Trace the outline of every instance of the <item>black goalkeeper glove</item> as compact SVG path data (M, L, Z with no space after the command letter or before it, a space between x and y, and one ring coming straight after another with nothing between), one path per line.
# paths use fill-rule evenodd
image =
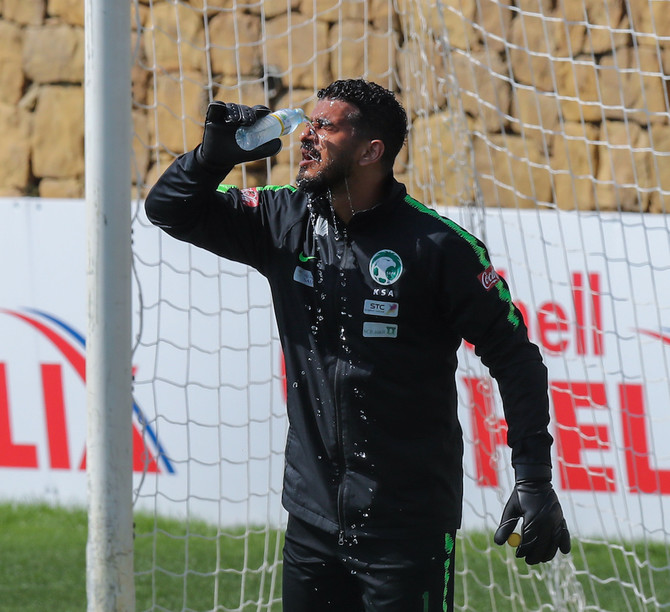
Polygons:
M500 524L494 536L495 544L503 545L513 531L519 519L523 518L521 542L516 551L516 557L525 559L529 565L550 561L555 556L558 549L566 555L571 549L570 536L559 501L551 484L551 467L542 465L517 465L515 469L516 475L516 484L503 512Z
M274 139L250 151L246 151L240 148L235 139L235 133L239 127L252 125L258 120L271 112L269 108L259 105L252 107L230 103L215 101L209 104L206 115L203 138L202 142L196 150L195 155L198 162L212 172L221 172L228 171L234 166L241 163L262 159L277 154L282 146L280 139Z

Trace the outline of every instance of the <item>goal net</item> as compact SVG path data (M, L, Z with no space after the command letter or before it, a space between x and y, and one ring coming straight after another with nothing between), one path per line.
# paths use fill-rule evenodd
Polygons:
M398 92L411 120L408 142L394 169L412 196L450 217L486 241L498 272L505 277L549 368L555 483L573 538L573 553L532 569L516 559L512 547L496 547L491 539L513 482L501 408L495 386L469 346L461 347L458 375L461 421L466 441L464 519L457 546L457 610L658 610L670 608L670 533L665 512L670 506L670 369L670 229L666 215L670 194L670 3L666 0L257 0L133 0L133 69L134 173L137 203L133 224L134 273L134 410L144 449L134 464L136 609L280 610L282 529L286 523L280 500L286 426L283 364L268 289L258 273L173 240L147 224L140 201L174 157L198 145L209 100L312 109L318 89L338 78L367 78ZM297 171L298 139L292 135L276 158L236 168L225 182L245 186L291 183Z

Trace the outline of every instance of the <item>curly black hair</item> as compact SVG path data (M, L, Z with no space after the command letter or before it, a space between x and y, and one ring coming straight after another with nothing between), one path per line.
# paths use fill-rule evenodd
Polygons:
M382 162L390 169L393 165L395 159L405 142L407 135L407 115L405 110L393 93L376 83L360 79L347 79L335 81L317 92L318 99L341 100L351 104L359 109L359 114L351 118L355 128L367 137L382 140L385 146Z

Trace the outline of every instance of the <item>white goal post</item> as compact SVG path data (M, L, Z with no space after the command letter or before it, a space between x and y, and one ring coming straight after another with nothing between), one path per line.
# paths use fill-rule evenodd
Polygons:
M131 152L131 105L130 6L111 0L85 0L86 59L85 64L85 134L88 322L86 359L88 532L86 586L88 610L131 610L134 605L132 486L131 308L131 180L129 160Z
M106 36L129 42L132 112L104 110L109 131L101 135L87 105L87 161L87 199L101 203L133 197L132 250L132 362L126 359L117 390L121 393L133 368L132 415L126 415L126 431L132 430L133 449L119 478L132 483L132 511L115 528L134 526L133 587L122 586L123 576L110 571L107 589L121 589L136 601L137 610L281 610L281 545L285 516L280 504L285 432L284 373L268 288L258 273L171 239L148 224L143 213L143 197L169 162L199 143L205 109L211 99L311 110L319 88L338 78L368 78L396 91L411 119L408 141L394 169L413 197L453 218L486 242L497 270L505 277L549 368L555 484L573 535L573 552L533 569L515 560L512 548L495 546L491 539L512 484L504 421L494 385L468 345L459 351L459 414L465 437L465 515L457 546L456 608L460 610L670 610L670 452L665 441L670 435L670 305L666 295L670 280L670 0L133 0L130 16L117 14L123 35L105 23ZM297 170L298 140L294 133L276 158L235 169L225 182L245 186L291 183ZM108 105L123 99L123 84L111 79L111 67L91 62L86 84L109 93ZM131 176L110 182L116 167L96 156L126 150L123 133L133 134ZM111 455L89 466L90 487L110 491ZM93 19L87 21L87 57L94 58L106 42ZM101 574L106 552L89 545L88 579ZM106 415L96 427L110 448L122 448ZM89 343L89 385L111 362L93 360ZM88 231L103 240L109 228L100 216ZM130 274L131 264L116 252L104 256ZM125 207L104 207L124 225ZM97 193L96 174L107 179ZM93 308L93 323L106 318ZM105 275L96 286L111 288ZM120 274L111 265L102 274Z

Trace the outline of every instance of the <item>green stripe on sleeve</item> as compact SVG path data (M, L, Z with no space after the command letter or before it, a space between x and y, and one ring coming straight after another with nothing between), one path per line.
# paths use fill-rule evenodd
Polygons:
M293 192L297 190L297 188L291 185L267 185L263 186L253 187L258 191L279 191L283 189L286 189ZM222 183L217 187L217 191L225 193L232 189L241 189L238 185L226 184Z
M492 265L486 254L485 250L479 243L477 239L463 228L451 220L442 216L434 210L419 202L410 196L406 194L405 202L420 212L428 215L440 221L446 225L467 242L476 254L480 263L485 270ZM519 327L520 321L518 313L512 301L511 296L509 291L503 282L500 280L496 283L495 287L501 300L509 305L509 310L507 316L508 322L515 328Z

